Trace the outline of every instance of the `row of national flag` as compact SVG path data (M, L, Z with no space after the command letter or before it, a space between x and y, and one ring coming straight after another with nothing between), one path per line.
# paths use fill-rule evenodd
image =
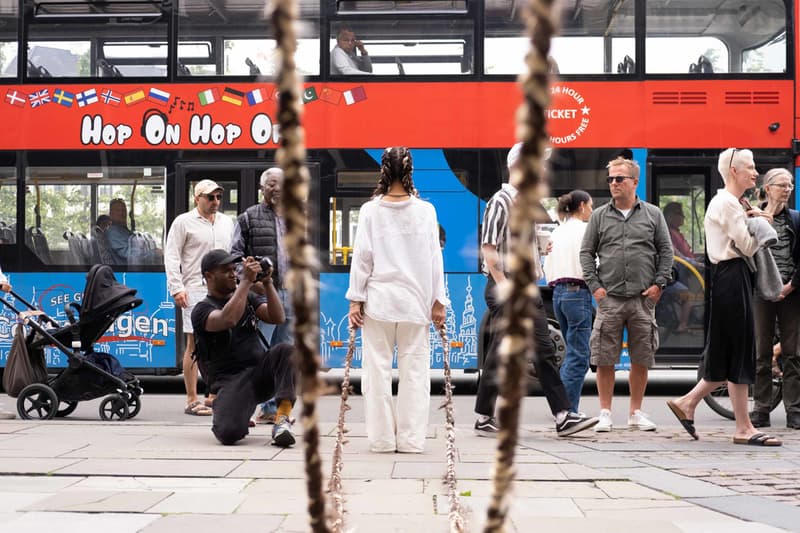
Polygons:
M268 99L279 101L279 92L275 88L268 97L265 89L259 88L245 92L229 87L225 87L221 94L217 88L206 89L198 93L198 100L201 106L205 106L219 102L223 102L242 107L245 103L249 106L254 106L262 103ZM302 101L305 105L318 99L334 105L338 105L343 100L347 106L366 100L366 91L360 86L344 91L340 91L325 87L319 93L314 86L305 89L302 95Z
M67 107L75 106L80 108L99 103L117 107L123 103L128 106L147 101L166 107L172 95L164 90L152 87L147 90L141 88L125 93L115 91L111 89L101 89L99 92L93 88L78 92L71 92L64 89L41 89L28 94L16 89L7 89L5 103L15 106L36 108L49 104L55 104ZM222 102L240 107L244 105L253 106L263 103L268 99L265 89L259 88L244 92L230 87L225 87L221 94L218 88L209 88L197 93L197 100L201 106ZM346 105L351 105L367 99L366 92L361 86L344 91L339 91L325 86L318 92L314 86L305 89L302 95L304 105L319 100L338 106L343 100ZM275 101L279 100L279 92L275 89L268 97Z
M147 101L161 105L167 105L171 94L156 88L150 88L146 93L144 89L139 89L126 93L117 92L111 89L101 89L99 93L94 87L81 92L73 92L57 88L50 93L50 89L42 89L26 94L17 89L10 89L6 91L5 102L18 107L26 107L27 103L32 108L36 108L49 104L55 104L67 107L75 106L81 108L101 102L104 104L116 107L120 106L123 101L127 105L133 105L141 102Z

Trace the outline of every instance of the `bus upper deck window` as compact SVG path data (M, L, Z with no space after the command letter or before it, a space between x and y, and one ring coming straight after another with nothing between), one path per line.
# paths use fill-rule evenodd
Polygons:
M742 3L727 9L719 9L719 3L708 0L698 0L689 8L667 0L647 1L646 64L647 73L658 74L679 74L778 73L785 72L787 61L786 30L786 10L783 2L776 0L756 0Z

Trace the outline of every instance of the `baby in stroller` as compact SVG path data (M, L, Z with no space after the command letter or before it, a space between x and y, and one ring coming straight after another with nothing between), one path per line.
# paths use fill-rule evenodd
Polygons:
M9 396L17 396L17 412L22 419L49 419L66 416L74 411L78 403L105 396L98 409L102 420L122 420L136 416L140 411L142 389L137 378L122 367L118 360L111 355L94 351L93 346L120 315L140 305L143 301L136 297L136 290L118 283L110 266L102 264L93 266L88 273L81 304L69 303L64 307L69 322L62 325L13 292L11 294L29 309L21 311L4 299L0 301L18 315L22 322L18 327L28 324L31 330L15 354L13 345L8 359L3 382ZM67 356L68 366L55 375L48 377L45 365L44 348L53 345Z

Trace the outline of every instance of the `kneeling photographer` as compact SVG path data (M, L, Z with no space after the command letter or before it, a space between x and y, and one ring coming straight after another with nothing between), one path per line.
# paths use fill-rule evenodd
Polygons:
M201 269L208 291L207 297L196 305L191 317L196 339L195 356L215 398L212 431L221 444L231 445L248 435L250 417L256 405L274 396L278 404L278 411L272 433L273 444L286 448L296 442L291 430L290 413L296 398L295 393L294 371L291 360L292 345L280 344L267 350L261 340L257 326L259 320L269 323L282 323L285 317L284 311L272 282L269 262L249 257L236 257L221 249L208 252L202 259ZM264 296L250 291L254 284L263 285ZM241 279L237 279L236 265L242 261Z

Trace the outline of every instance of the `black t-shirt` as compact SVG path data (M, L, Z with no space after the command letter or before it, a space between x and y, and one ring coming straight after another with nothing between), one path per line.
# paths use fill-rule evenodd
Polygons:
M217 332L209 332L205 330L206 321L212 311L223 308L228 299L215 299L209 295L195 306L191 317L194 330L198 358L204 363L210 381L224 375L231 375L256 365L267 354L257 330L258 319L254 310L267 302L266 298L251 292L248 296L248 302L242 317L234 328Z

